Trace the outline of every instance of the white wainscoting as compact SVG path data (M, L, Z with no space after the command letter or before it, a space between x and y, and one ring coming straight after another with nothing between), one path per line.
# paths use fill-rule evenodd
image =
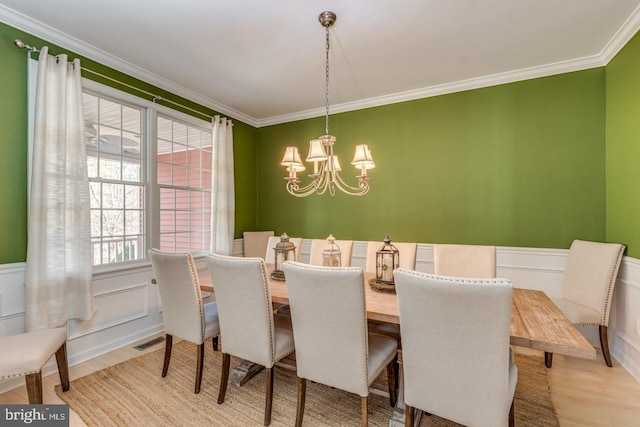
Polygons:
M610 350L613 357L640 382L640 260L634 258L624 257L619 273L613 297L612 308L609 325Z
M73 321L68 324L68 353L71 366L148 337L162 331L161 304L156 285L151 283L152 273L150 265L144 264L128 270L95 275L93 285L98 309L93 319L83 322ZM640 382L640 260L624 257L614 295L610 325L610 346L613 357ZM544 290L550 297L557 297L561 295L562 277L566 262L567 250L531 248L497 247L497 272L499 277L510 279L516 287ZM24 285L25 263L0 265L0 335L10 335L24 332ZM416 270L433 273L433 244L418 244ZM364 267L367 242L354 242L351 265ZM597 327L580 329L594 346L599 346ZM0 382L0 393L22 385L23 378ZM305 263L309 261L310 240L304 239L300 249L300 260ZM243 255L242 239L235 239L233 251L234 255ZM44 368L45 375L56 370L53 357ZM205 267L204 258L197 259L198 267Z

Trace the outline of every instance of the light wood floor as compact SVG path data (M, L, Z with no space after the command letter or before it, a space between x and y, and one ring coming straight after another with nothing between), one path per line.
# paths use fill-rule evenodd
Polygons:
M599 352L596 361L554 355L553 366L550 377L552 399L558 415L561 427L591 426L596 427L637 427L640 423L640 384L623 368L614 360L614 368L606 367ZM157 344L143 351L134 349L136 343L70 368L70 376L72 380L145 353L163 348L163 343ZM43 393L45 403L64 403L55 395L54 386L60 383L56 373L43 379ZM0 404L28 404L26 389L22 387L0 395ZM70 409L70 427L85 426L85 423ZM542 355L538 352L526 349L514 348L517 352ZM147 342L151 337L140 342Z

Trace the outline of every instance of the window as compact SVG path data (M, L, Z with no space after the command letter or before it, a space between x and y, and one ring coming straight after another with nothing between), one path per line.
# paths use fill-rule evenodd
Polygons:
M160 250L173 252L193 252L209 250L210 245L212 139L212 131L159 115L157 121L157 184L159 188L160 220Z
M92 252L93 266L98 265L145 259L145 172L142 146L144 125L144 108L109 99L101 95L84 92L83 98L85 121L85 132L91 203Z
M105 266L147 259L147 248L154 247L171 252L195 252L208 251L210 246L212 155L212 131L209 123L85 79L83 97L88 168L91 200L92 242L93 266Z

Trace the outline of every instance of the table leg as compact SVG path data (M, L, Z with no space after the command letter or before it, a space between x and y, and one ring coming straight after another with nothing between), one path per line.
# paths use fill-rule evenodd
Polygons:
M389 421L389 427L404 427L406 414L405 413L406 408L404 398L404 380L402 356L402 351L398 349L398 363L399 367L398 374L398 382L399 386L397 402L394 408L393 413ZM420 423L422 415L422 411L416 409L414 417L414 427L417 427Z
M245 383L264 368L264 366L253 363L246 360L243 360L240 364L233 368L230 374L230 380L231 384L239 387Z

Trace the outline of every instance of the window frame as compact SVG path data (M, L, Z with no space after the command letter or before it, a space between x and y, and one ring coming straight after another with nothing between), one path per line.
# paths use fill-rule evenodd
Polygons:
M143 135L140 142L142 159L146 163L143 167L143 177L145 197L144 229L145 236L144 240L146 249L160 246L160 214L159 210L160 198L160 188L157 182L157 124L158 114L174 120L180 121L201 128L211 128L211 122L193 116L168 107L157 104L134 95L83 77L82 82L82 90L109 98L114 101L133 105L144 109L143 118ZM94 274L104 273L128 270L149 265L150 261L146 250L143 259L92 266Z
M185 191L192 195L196 193L210 193L210 201L213 194L210 180L208 190L203 187L194 187L188 184L183 185L179 185L174 182L170 184L164 183L162 184L158 182L158 171L156 168L156 172L154 176L156 180L155 185L157 187L158 203L158 212L160 217L163 211L161 207L161 189L168 190ZM213 157L213 134L210 123L208 126L201 126L196 124L192 121L188 122L178 118L174 115L170 116L161 111L157 111L156 119L153 123L157 125L159 118L183 125L200 132L210 133L211 139L211 147L208 151L200 147L201 151L200 156L202 156L202 152L208 152ZM160 226L161 223L159 218L158 223L158 239L156 247L161 248L161 240L163 234L166 236L172 234L176 238L185 233L174 229L173 233L162 233ZM207 169L200 163L199 167L195 168L189 164L186 165L187 176L189 176L189 170L198 169L201 174L205 171L212 173L212 164ZM209 249L197 249L199 250L189 249L194 256L199 256L208 253ZM159 163L166 165L174 165L173 161L169 162L158 162L158 156L156 152L154 165L157 169ZM190 204L190 209L186 210L180 209L176 206L173 210L175 214L189 212L194 212ZM204 229L198 232L201 233L208 230L211 234L211 226L204 225ZM176 141L168 141L164 138L164 142L181 145ZM211 218L211 208L209 205L209 221ZM190 142L187 137L187 147L189 147ZM209 236L209 246L211 241L211 236ZM158 141L157 135L156 131L156 139L153 141ZM154 144L157 150L158 144ZM201 180L200 185L203 185ZM191 215L189 220L191 222Z

